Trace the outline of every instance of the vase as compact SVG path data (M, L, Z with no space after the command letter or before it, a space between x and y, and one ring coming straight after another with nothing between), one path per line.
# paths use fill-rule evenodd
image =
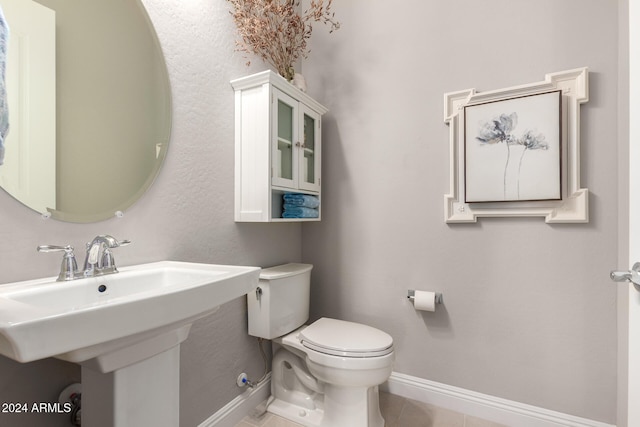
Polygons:
M292 85L297 88L301 90L302 92L306 92L307 91L307 87L305 79L303 75L298 73L295 73L293 78L291 81Z

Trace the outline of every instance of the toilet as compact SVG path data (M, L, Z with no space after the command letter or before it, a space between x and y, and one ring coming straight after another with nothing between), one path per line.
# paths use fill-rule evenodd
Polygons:
M291 263L262 270L257 290L248 294L248 333L253 336L273 340L274 353L272 363L271 394L267 411L308 427L385 427L379 408L378 387L390 377L395 356L392 337L384 332L366 325L329 318L322 318L306 326L309 315L310 276L313 265Z

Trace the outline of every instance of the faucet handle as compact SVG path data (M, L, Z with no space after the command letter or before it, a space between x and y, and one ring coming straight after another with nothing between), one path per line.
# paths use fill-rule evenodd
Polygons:
M86 243L87 256L91 263L97 262L97 259L100 248L100 244L104 244L107 249L116 248L122 246L126 246L132 242L129 240L123 240L119 241L113 237L109 235L100 235L95 237L92 241Z
M69 245L65 246L53 245L41 245L37 247L37 251L40 252L59 252L57 251L73 252L74 248L73 247Z
M60 272L56 281L66 281L75 279L78 274L78 269L73 247L69 245L65 246L47 245L41 245L37 247L37 252L57 252L64 251Z
M87 247L88 249L93 245L97 243L102 243L109 248L113 248L130 244L132 242L129 240L118 240L111 235L103 234L104 235L99 235L94 238L91 242L87 242Z

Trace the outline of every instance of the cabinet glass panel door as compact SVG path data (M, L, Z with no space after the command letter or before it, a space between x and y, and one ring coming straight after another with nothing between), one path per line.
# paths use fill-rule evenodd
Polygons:
M320 118L318 114L313 111L303 107L302 121L301 126L303 133L301 136L302 142L298 156L299 160L299 184L300 188L310 191L320 191Z
M298 131L297 114L297 102L286 95L278 91L275 95L274 101L277 105L276 115L274 113L274 128L276 132L272 154L273 158L272 182L274 185L295 188L297 178L296 155L296 140Z

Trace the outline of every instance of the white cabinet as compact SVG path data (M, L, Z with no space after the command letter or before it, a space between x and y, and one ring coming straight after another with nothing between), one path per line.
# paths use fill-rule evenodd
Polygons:
M321 116L328 110L271 70L231 81L235 93L235 221L242 222L302 221L320 220L320 205L315 218L283 218L283 196L287 193L305 194L320 199L321 181Z

